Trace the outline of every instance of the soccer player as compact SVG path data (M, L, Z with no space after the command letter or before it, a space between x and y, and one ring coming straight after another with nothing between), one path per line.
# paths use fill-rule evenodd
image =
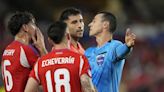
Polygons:
M35 68L31 71L29 80L28 81L25 90L25 92L36 92L36 88L37 89L39 84L41 84L43 87L43 91L46 92L82 92L83 89L83 92L95 92L90 76L90 68L86 57L85 56L74 52L69 49L68 48L68 42L66 36L66 27L67 27L66 23L62 22L55 22L55 24L51 25L48 30L48 36L51 43L52 41L53 47L51 52L50 52L46 55L40 58L34 67Z
M45 44L44 43L44 39L39 29L35 24L35 19L31 13L27 12L15 12L11 17L8 22L8 24L7 26L9 30L14 37L14 41L9 44L6 48L3 53L2 60L2 65L1 63L2 69L2 77L4 81L5 87L5 91L8 92L24 92L25 86L27 82L30 71L40 55L42 55L46 54ZM31 41L35 45L35 48L34 47L32 44L31 46ZM36 48L38 49L34 49Z
M76 52L79 53L84 54L84 50L80 43L78 42L79 40L79 38L83 37L84 28L84 24L82 15L80 10L75 8L68 8L66 9L62 12L62 13L60 17L60 21L64 21L63 22L67 23L68 29L69 30L68 33L67 38L68 36L68 45L71 50Z
M98 92L119 92L119 87L122 74L123 67L125 62L125 57L131 50L130 51L131 48L134 44L136 36L135 34L131 32L129 28L127 29L125 37L125 41L124 45L122 42L113 39L113 34L116 28L116 19L114 15L108 12L100 12L99 14L98 12L92 21L89 25L90 28L89 33L90 36L95 36L96 38L97 46L95 47L91 47L86 50L85 55L87 56L91 69L92 77L92 81L94 85L97 88Z

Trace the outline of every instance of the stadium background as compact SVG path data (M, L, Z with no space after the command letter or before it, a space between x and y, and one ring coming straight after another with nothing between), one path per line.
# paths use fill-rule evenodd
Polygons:
M57 20L60 14L63 9L71 6L76 7L82 10L84 18L85 25L85 29L84 36L80 41L85 48L92 46L96 44L95 39L88 36L88 29L87 25L92 19L95 13L99 11L109 11L116 15L118 20L118 26L114 36L115 39L118 39L124 42L125 29L128 27L131 27L133 31L137 36L136 44L131 55L127 59L124 69L120 88L120 92L164 92L164 11L163 13L164 5L164 0L0 0L0 60L4 49L13 39L11 35L5 28L5 24L8 16L13 12L17 10L21 10L22 11L26 10L32 12L36 18L38 25L43 33L44 33L46 45L50 52L50 47L47 43L47 37L46 32L48 25ZM3 87L1 72L0 73L0 92L4 92L1 90Z

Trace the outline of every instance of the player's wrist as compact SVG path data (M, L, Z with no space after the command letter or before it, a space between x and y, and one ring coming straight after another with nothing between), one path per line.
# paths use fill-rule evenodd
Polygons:
M125 43L125 45L129 48L133 47L132 46L132 44L130 43Z
M129 49L133 47L131 44L126 43L124 44L128 47L126 48L130 48Z

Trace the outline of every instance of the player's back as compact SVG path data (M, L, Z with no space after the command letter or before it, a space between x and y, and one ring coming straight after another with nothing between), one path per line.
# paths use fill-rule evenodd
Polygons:
M81 92L81 88L80 77L83 73L83 71L86 65L84 65L86 60L83 59L85 59L84 56L81 55L67 49L62 49L64 50L55 50L51 52L45 56L41 58L38 62L38 79L43 86L44 92ZM87 66L86 68L87 70L89 66Z
M36 60L37 60L38 56L37 54L33 52L32 48L28 45L24 45L19 42L15 41L12 42L12 43L8 45L6 49L4 51L2 59L2 74L5 86L5 88L6 92L23 92L29 75L31 68L32 64L33 66Z

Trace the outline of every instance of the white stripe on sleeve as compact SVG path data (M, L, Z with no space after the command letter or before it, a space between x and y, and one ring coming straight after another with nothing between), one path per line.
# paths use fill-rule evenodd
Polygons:
M24 49L21 47L20 56L20 63L23 67L30 68L30 66L27 59Z
M37 61L34 67L35 76L39 82L40 82L38 74L38 63Z
M79 76L81 75L81 74L84 63L84 61L81 55L80 58L80 63Z

